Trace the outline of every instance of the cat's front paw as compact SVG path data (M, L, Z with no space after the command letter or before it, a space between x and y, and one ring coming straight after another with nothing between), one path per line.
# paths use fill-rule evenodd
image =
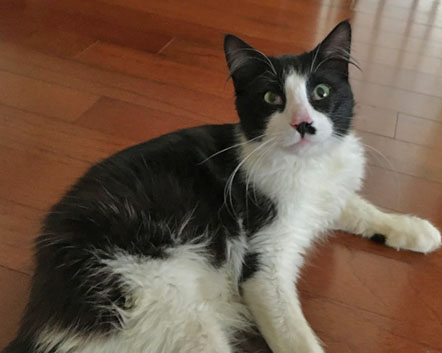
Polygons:
M386 245L390 246L397 249L405 249L423 253L427 253L435 250L441 246L441 233L430 222L414 216L401 215L397 215L392 218L387 231L383 234L375 234L372 238L375 242L384 241Z

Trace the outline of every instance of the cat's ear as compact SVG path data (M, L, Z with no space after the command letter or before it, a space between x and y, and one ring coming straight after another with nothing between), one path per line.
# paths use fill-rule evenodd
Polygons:
M226 60L230 71L230 77L232 77L236 86L243 81L251 78L259 70L264 66L265 60L269 60L262 53L258 51L241 39L231 34L226 34L224 41L224 48Z
M348 65L351 61L350 50L351 52L351 26L348 20L345 20L337 25L319 45L313 50L312 54L316 65L324 65L324 66L332 69L341 71L346 74L348 74Z

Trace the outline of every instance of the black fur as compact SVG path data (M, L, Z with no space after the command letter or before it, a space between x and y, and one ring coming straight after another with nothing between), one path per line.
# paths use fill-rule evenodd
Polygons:
M234 179L231 205L223 200L226 182L238 162L237 150L232 149L209 159L214 154L237 143L235 139L235 125L220 125L199 127L172 133L128 149L117 154L91 168L48 214L43 229L43 234L37 240L37 266L34 277L30 299L17 340L5 352L33 352L30 348L34 336L45 323L54 322L61 328L75 327L76 331L108 334L121 324L118 311L110 309L109 304L128 309L132 299L117 275L107 272L100 260L111 259L118 251L149 258L162 258L166 256L164 249L186 243L203 234L209 239L207 253L212 256L213 265L218 266L225 261L226 239L238 236L240 231L237 218L241 216L246 234L252 234L274 215L273 204L256 191L247 193L241 175ZM170 234L178 229L189 218L178 239L174 240ZM248 200L246 195L254 195Z
M240 282L244 282L245 281L249 278L256 272L259 267L259 264L258 255L259 254L250 252L251 253L246 254L241 275Z
M369 239L372 241L378 244L384 245L386 241L386 239L385 235L376 233Z
M345 120L352 115L353 100L348 82L348 63L344 56L336 57L334 47L349 48L349 24L344 22L323 43L310 53L267 58L236 37L228 35L225 40L225 52L235 87L239 124L203 126L171 133L120 152L92 167L49 212L36 246L36 270L33 278L31 296L17 337L6 350L7 353L37 352L34 339L48 322L60 328L70 328L79 333L110 334L122 324L116 308L129 308L133 305L131 296L120 277L108 271L101 261L114 258L117 252L147 258L166 258L165 249L189 242L200 236L207 240L207 253L215 267L225 263L227 241L241 234L240 223L249 237L276 216L276 208L270 199L249 187L247 194L244 175L241 169L233 180L231 197L225 197L226 182L239 163L238 148L230 148L238 143L237 137L239 129L249 139L256 138L264 132L269 116L276 110L283 110L285 105L284 80L288 72L295 70L307 76L309 93L317 83L325 82L333 88L330 97L320 103L311 101L315 108L326 113L335 123L336 135L344 135L348 130L350 122ZM259 259L255 253L246 254L241 280L247 280L259 267ZM263 95L270 90L282 96L282 104L272 106L263 102Z
M236 104L241 126L247 138L252 139L262 135L267 125L269 116L276 111L284 111L286 100L284 88L284 83L286 75L293 71L305 76L307 80L307 92L310 97L316 85L322 83L328 84L331 88L331 93L328 98L320 101L309 100L315 109L324 113L333 121L335 135L342 136L347 134L350 127L354 104L352 91L348 81L348 64L353 63L349 55L350 51L351 34L349 22L345 21L336 26L323 42L312 51L298 55L284 55L277 57L265 56L240 39L232 35L227 35L224 43L227 62L231 71L230 75L234 82L236 97ZM271 91L281 96L283 101L282 105L269 105L262 99L267 91Z

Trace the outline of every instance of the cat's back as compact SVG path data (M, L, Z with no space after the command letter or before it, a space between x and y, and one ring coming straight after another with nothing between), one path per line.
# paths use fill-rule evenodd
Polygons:
M127 290L121 275L109 269L108 262L123 254L128 258L159 259L168 258L168 249L193 241L191 237L200 236L211 226L214 236L231 228L232 233L237 232L237 224L227 222L221 230L219 223L219 212L224 200L224 185L236 158L233 151L229 150L235 143L235 124L204 126L178 131L129 148L114 155L92 167L64 196L49 212L44 223L41 236L37 239L36 268L30 300L21 332L39 332L41 323L56 322L59 327L71 327L73 322L78 332L87 331L107 332L120 325L121 319L120 311L132 305L125 294ZM222 245L221 238L210 243L215 247ZM224 149L228 150L212 159L211 156ZM114 308L109 308L109 303L113 303Z
M150 217L159 218L189 210L204 195L216 192L218 187L225 181L230 166L235 163L234 151L227 151L214 158L209 158L220 150L227 149L234 144L234 125L209 125L177 131L123 150L95 165L79 180L53 208L47 218L47 224L51 225L67 217L87 219L86 214L94 213L98 217L114 218L119 215L130 217L136 209L150 213Z

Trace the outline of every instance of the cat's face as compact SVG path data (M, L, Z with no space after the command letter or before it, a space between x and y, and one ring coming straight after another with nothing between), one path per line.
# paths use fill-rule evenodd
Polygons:
M350 49L351 31L349 23L345 21L339 24L313 51L297 55L285 55L277 57L267 57L235 36L227 35L225 39L225 50L227 61L234 83L236 95L236 105L244 135L249 140L266 142L291 153L308 156L326 151L343 136L348 133L353 113L353 96L348 80L348 65L350 61Z

